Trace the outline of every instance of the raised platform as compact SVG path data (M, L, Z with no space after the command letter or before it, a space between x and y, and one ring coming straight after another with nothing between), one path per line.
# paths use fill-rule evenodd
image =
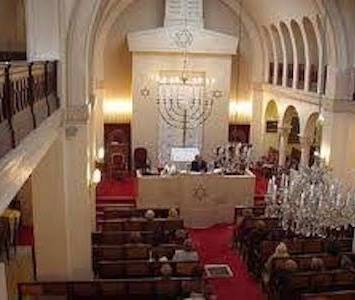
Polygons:
M255 175L248 171L246 175L236 176L226 176L210 174L191 174L171 176L142 176L138 177L138 195L136 202L138 208L142 208L179 207L181 215L184 220L186 227L197 228L206 228L216 224L224 223L229 224L233 223L234 217L234 208L238 205L254 205Z

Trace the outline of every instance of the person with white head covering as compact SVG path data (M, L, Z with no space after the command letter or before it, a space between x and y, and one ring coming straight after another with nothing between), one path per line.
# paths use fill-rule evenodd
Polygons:
M289 255L287 247L285 243L281 242L276 248L274 253L269 257L265 265L265 271L266 271L263 275L263 280L266 285L268 283L270 279L270 275L272 266L272 262L274 258L287 258L291 255Z
M150 210L147 210L145 214L145 218L149 221L150 221L154 220L155 216L155 215L154 211L149 209Z

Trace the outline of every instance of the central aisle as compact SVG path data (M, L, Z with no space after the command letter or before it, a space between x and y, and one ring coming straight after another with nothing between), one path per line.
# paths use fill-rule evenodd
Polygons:
M245 265L243 263L235 250L232 250L230 246L232 238L232 226L224 225L218 225L208 229L197 229L189 230L190 234L199 253L201 261L205 264L211 263L216 264L228 264L231 268L234 274L234 277L226 279L210 279L209 281L213 287L214 292L218 295L218 300L260 300L264 299L261 289L255 281L249 275Z

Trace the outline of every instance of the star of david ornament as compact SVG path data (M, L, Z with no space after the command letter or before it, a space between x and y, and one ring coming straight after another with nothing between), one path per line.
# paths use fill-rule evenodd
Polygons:
M182 49L186 49L188 47L192 45L193 40L193 36L191 32L186 28L182 29L182 30L175 32L174 37L175 42L178 47Z
M198 185L194 188L193 193L193 197L197 199L200 202L202 202L207 196L206 188L204 187L202 183L198 183Z

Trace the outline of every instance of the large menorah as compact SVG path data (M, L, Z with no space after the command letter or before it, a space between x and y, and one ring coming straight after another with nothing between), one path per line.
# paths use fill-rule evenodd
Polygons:
M210 81L205 79L205 77L199 74L194 73L184 74L180 77L174 76L164 76L158 82L157 100L156 101L160 115L165 122L170 126L179 129L183 130L183 146L186 146L186 138L187 130L195 129L205 122L211 115L213 108L214 101L221 96L221 92L214 90L216 91L206 92L206 82L209 86Z

